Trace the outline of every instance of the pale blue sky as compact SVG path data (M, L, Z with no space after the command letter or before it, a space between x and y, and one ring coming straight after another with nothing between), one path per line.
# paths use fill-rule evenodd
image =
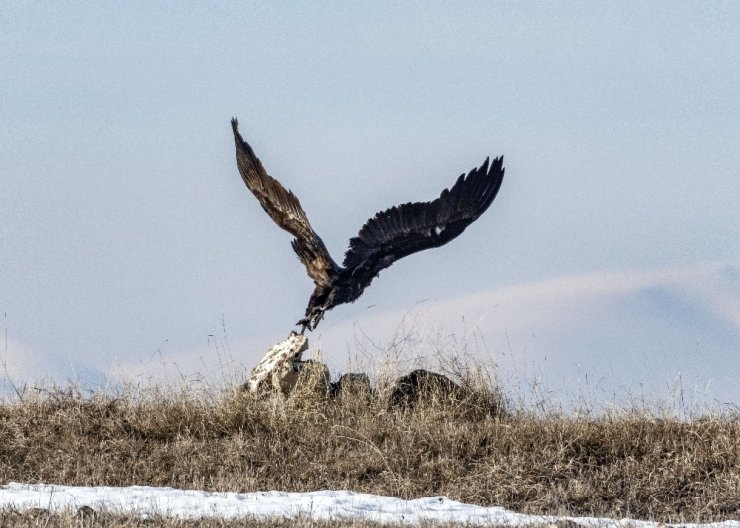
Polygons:
M587 311L562 324L573 331L549 343L561 363L600 347L605 362L627 351L651 358L686 340L688 350L704 344L701 361L740 381L740 364L721 361L740 355L740 281L731 272L740 260L740 9L735 2L503 3L498 2L274 3L6 3L0 14L0 309L10 345L0 347L15 376L109 373L112 362L142 363L156 354L173 358L206 353L225 322L234 355L249 365L301 316L313 286L289 247L289 236L275 227L243 185L236 170L229 120L234 115L270 173L298 194L314 226L338 260L363 222L377 211L402 202L431 199L487 156L505 155L506 179L496 202L482 218L450 245L402 260L381 275L358 303L333 310L319 328L326 342L349 342L342 324L409 310L424 300L443 304L457 298L580 275L719 268L721 287L700 284L689 306L675 301L675 291L640 290L617 307L609 300L595 328ZM655 321L643 350L604 334L622 335L618 314L640 312L655 305ZM508 332L492 317L478 329L484 336ZM730 296L722 301L699 293L710 289ZM508 335L524 351L529 336ZM697 285L689 277L679 293ZM535 354L530 365L546 362Z

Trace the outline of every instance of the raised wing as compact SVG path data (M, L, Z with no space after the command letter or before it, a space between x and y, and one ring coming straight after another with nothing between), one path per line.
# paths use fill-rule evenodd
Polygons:
M309 275L316 284L328 285L337 271L338 267L331 257L321 238L314 232L298 199L290 190L286 190L277 180L269 176L249 145L239 133L237 118L231 120L236 146L236 156L238 169L246 185L255 196L264 210L279 226L293 235L292 245L302 263L306 266Z
M459 235L488 208L498 193L504 176L503 157L499 157L489 166L488 158L480 167L460 176L451 189L445 189L438 198L430 202L407 203L378 213L363 226L358 235L350 240L350 246L345 256L344 266L350 269L356 280L368 283L381 271L397 260L416 252L443 245Z

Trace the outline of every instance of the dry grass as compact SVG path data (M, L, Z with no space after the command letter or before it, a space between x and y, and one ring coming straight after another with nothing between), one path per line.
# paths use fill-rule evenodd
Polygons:
M169 517L156 517L148 519L137 517L72 511L63 513L52 513L42 510L25 512L0 511L0 525L4 528L38 527L49 528L209 528L240 527L248 526L258 528L379 528L386 525L374 522L350 519L344 520L319 521L304 517L285 519L276 518L264 520L254 519L230 520L212 519L181 520ZM415 528L445 528L452 525L442 523L422 522Z
M374 393L346 394L335 401L313 390L298 391L293 397L260 398L235 391L218 394L128 390L116 395L84 396L74 389L48 391L0 406L0 481L40 482L70 485L141 485L242 492L261 490L307 491L340 489L410 498L438 495L483 505L497 505L528 513L635 517L670 522L716 521L740 517L740 417L726 414L688 420L672 420L634 412L598 417L576 417L517 411L501 412L499 395L483 383L466 380L467 396L436 395L409 410L389 408L387 388ZM0 520L2 526L20 526L32 517L4 511ZM144 521L109 517L107 526L143 526ZM86 524L64 524L60 516L45 516L49 526ZM170 520L156 526L190 526Z

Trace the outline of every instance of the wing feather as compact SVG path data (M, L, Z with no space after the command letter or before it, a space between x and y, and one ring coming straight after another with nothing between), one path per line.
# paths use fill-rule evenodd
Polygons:
M430 202L407 203L378 213L366 222L356 237L352 238L343 265L350 270L357 280L371 281L380 271L399 259L419 251L443 245L459 235L489 207L498 193L504 176L503 157L498 157L489 165L489 158L480 167L460 176L451 188L443 190L440 197Z
M338 267L331 257L321 238L314 231L298 199L291 191L286 189L275 179L268 175L250 146L239 133L237 118L232 118L232 126L236 147L236 155L238 170L247 187L255 196L262 207L277 225L287 231L295 237L292 246L302 263L306 266L308 274L316 284L329 284L332 277L336 275Z

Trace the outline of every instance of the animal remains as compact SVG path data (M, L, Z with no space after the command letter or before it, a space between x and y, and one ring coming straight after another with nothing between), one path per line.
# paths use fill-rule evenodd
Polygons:
M378 213L366 222L357 235L351 239L341 267L333 260L321 238L315 233L297 197L267 173L249 145L238 132L238 121L234 117L232 124L236 147L236 156L238 169L246 185L270 217L282 228L294 236L292 246L315 285L303 318L296 324L302 326L301 335L308 329L314 330L327 311L340 304L355 302L378 274L397 260L419 251L443 245L459 235L488 208L498 193L504 175L503 156L497 158L489 165L488 157L480 167L460 176L452 187L444 190L438 198L429 202L406 203Z

